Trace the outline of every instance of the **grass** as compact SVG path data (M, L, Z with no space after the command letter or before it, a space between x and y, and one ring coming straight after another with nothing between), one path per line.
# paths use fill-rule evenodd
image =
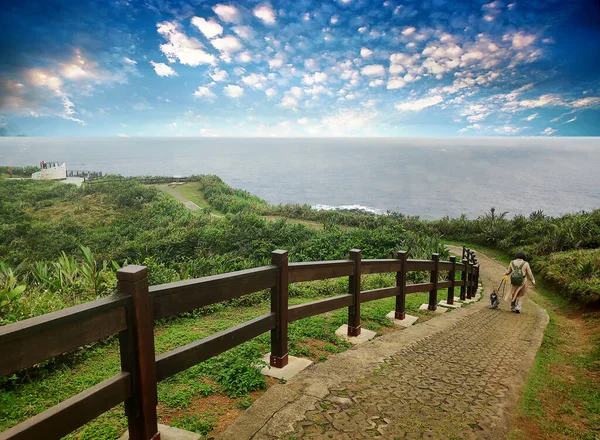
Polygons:
M323 223L318 222L314 221L297 219L291 219L286 217L278 216L263 216L266 220L271 221L276 221L281 219L285 219L287 223L296 224L300 224L305 226L313 230L320 230L324 227Z
M158 383L159 408L159 422L177 426L206 435L216 429L220 430L262 393L269 383L259 372L260 359L270 348L270 337L268 333ZM120 369L117 338L110 338L90 348L84 348L73 354L57 358L0 384L0 432L92 386L117 373ZM270 308L269 301L246 307L223 306L208 314L197 312L159 322L155 326L155 351L160 354L228 328L268 312ZM293 322L289 326L289 355L306 357L316 362L323 362L330 356L348 349L351 345L335 336L335 330L347 321L347 308ZM123 405L119 405L65 438L72 439L116 439L127 429ZM363 304L361 308L362 326L375 331L380 335L396 329L384 316L394 308L395 298L389 298ZM428 294L408 295L406 303L408 312L425 321L434 315L418 311L418 307L427 300ZM391 274L366 276L369 286L394 282ZM321 299L327 296L290 297L290 305ZM446 291L439 291L439 297L445 299Z
M589 440L600 438L600 311L586 312L566 300L558 294L546 283L539 281L531 295L534 301L546 308L550 318L542 343L529 376L519 404L516 426L511 435L511 439L544 438L567 438Z
M172 188L178 192L187 199L192 201L196 204L201 207L210 207L208 203L205 199L203 195L200 191L200 182L192 182L190 183L186 183L182 185L176 185Z

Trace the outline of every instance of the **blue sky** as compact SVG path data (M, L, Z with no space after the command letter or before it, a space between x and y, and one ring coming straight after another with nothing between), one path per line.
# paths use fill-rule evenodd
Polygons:
M465 1L429 0L364 0L210 2L198 0L8 1L0 5L0 134L36 136L570 136L599 136L600 130L600 9L598 1L530 0Z

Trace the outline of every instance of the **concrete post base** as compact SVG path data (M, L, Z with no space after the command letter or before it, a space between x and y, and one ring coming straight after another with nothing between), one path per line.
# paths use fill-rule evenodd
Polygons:
M433 313L440 314L445 313L448 309L444 307L437 307L435 311L434 310ZM419 308L419 310L423 311L427 311L432 312L432 311L428 310L429 305L427 304L422 304Z
M158 424L159 431L161 440L201 440L201 435L199 434L173 427L168 426L166 425ZM119 440L129 440L129 433L125 432L120 438Z
M339 338L347 341L354 345L358 345L368 341L372 339L376 336L376 332L362 328L361 329L361 335L354 337L350 337L347 335L348 327L345 323L334 332Z
M455 300L454 304L449 304L448 305L447 300L442 300L437 304L440 306L454 309L459 308L463 305L459 302L456 302Z
M403 320L395 319L395 311L392 311L386 315L386 318L390 319L396 326L408 327L414 324L418 319L418 317L406 314L404 319Z
M465 298L464 303L471 303L479 301L481 298L482 297L481 294L477 293L474 298L470 299L466 299Z
M288 380L290 379L309 366L314 362L310 360L293 356L288 356L288 364L282 368L275 368L268 365L261 370L261 374L279 379ZM270 352L264 356L262 360L268 364L270 359Z

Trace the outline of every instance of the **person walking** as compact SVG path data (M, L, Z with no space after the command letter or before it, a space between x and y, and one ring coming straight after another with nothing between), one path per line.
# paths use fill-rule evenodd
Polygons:
M515 259L510 262L508 269L505 273L505 277L510 277L511 286L511 290L504 296L505 301L510 294L511 300L511 312L520 313L522 302L529 288L528 279L531 281L532 285L535 285L535 280L529 264L526 260L525 252L521 250L515 254Z

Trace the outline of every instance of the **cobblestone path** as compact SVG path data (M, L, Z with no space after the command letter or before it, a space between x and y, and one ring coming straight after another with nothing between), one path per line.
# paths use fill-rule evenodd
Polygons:
M522 368L523 356L537 322L537 314L532 303L528 303L522 315L485 308L457 323L446 332L429 337L394 355L368 377L344 384L333 391L320 402L317 409L305 412L305 418L295 424L295 429L287 438L351 439L378 437L401 439L438 439L503 438L506 434L507 406L505 402L511 383Z
M487 296L481 301L402 331L391 333L308 369L286 384L272 387L224 433L222 439L353 439L370 438L393 439L507 439L510 422L524 383L540 343L548 319L546 312L530 301L525 301L521 314L510 313L508 303L502 302L500 310L489 310ZM482 279L485 292L489 294L493 283L502 277L503 266L483 255L478 255L482 265Z

